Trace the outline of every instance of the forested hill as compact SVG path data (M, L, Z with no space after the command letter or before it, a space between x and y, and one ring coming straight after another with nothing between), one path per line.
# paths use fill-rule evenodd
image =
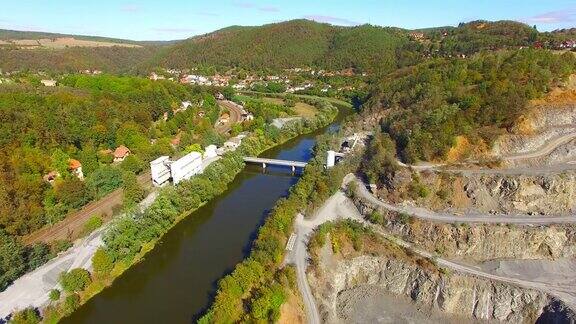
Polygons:
M123 44L142 45L140 46L151 45L163 45L177 42L175 41L137 41L125 39L121 39L106 37L83 35L78 35L30 31L23 31L0 29L0 40L33 40L44 39L67 38L73 38L78 40L82 40L100 42L105 42Z
M236 67L258 71L276 70L297 67L310 67L333 70L354 68L358 71L376 74L391 72L397 68L415 65L433 57L469 56L477 52L526 47L556 48L560 42L573 39L574 31L566 30L561 32L541 33L528 25L511 21L475 21L461 24L456 27L443 27L413 30L366 25L351 27L336 26L305 20L294 20L285 22L252 27L233 26L182 41L164 42L139 42L95 37L0 30L0 69L7 71L22 70L39 70L61 72L72 72L85 69L96 69L114 73L145 73L158 67L184 69L202 66L224 69ZM16 40L55 39L59 37L72 37L78 41L103 42L119 46L77 47L73 45L58 48L58 44L42 44L33 50L34 45L20 45Z
M482 50L494 50L506 48L514 48L524 46L533 46L539 39L541 34L534 28L519 22L511 21L498 21L494 22L484 21L474 21L467 23L462 23L457 27L444 27L422 30L427 41L433 45L432 49L448 54L456 55L461 54L469 55Z
M73 35L39 32L0 30L0 70L7 71L20 71L25 70L53 72L77 72L81 70L99 70L112 73L121 73L136 72L135 67L142 62L150 60L160 47L175 42L136 41L102 37Z
M384 70L389 71L401 65L410 64L410 55L399 55L401 48L409 49L411 45L417 45L411 40L407 31L394 28L385 28L366 25L355 27L341 27L304 20L295 20L286 22L272 24L256 27L230 27L208 34L192 38L165 49L148 65L157 65L174 68L184 68L200 64L215 66L233 67L238 66L255 70L311 66L330 69L356 68L362 71Z

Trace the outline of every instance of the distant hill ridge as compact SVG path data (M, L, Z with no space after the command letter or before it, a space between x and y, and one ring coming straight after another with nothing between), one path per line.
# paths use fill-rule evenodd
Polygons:
M176 42L178 41L137 41L125 39L121 39L106 37L83 35L66 34L31 31L23 31L0 29L0 40L35 40L44 39L67 38L73 38L79 40L112 43L127 44L144 46L151 45L164 45Z
M350 27L337 26L302 19L257 26L231 26L206 34L179 41L165 42L142 42L102 37L83 36L49 33L0 30L0 42L4 39L33 39L67 37L90 41L138 45L143 48L119 48L115 46L95 48L61 48L55 51L36 50L28 51L10 49L0 46L0 68L6 71L28 69L36 70L71 71L82 69L97 68L107 72L143 72L159 67L185 69L198 66L215 67L221 70L238 67L250 70L266 71L305 66L334 70L352 68L361 72L386 73L401 67L411 66L439 53L446 55L470 55L484 50L488 51L525 46L533 46L539 42L556 42L561 39L569 39L575 34L571 31L540 33L530 26L515 21L474 21L454 27L449 26L414 30L366 25Z

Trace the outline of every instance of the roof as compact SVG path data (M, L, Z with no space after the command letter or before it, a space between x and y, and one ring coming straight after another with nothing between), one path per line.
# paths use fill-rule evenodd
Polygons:
M126 146L122 145L118 147L117 147L114 152L114 157L116 158L120 158L124 157L130 153L130 151Z
M75 170L81 167L81 163L77 160L73 159L70 159L68 165L69 169L74 170Z

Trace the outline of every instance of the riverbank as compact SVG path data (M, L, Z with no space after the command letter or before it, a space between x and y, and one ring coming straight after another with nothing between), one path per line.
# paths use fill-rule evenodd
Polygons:
M353 155L331 169L324 170L325 151L339 143L338 137L324 136L317 141L314 156L308 163L301 178L291 189L288 197L277 202L264 224L259 230L248 258L237 265L233 271L218 282L218 290L213 303L205 315L200 319L198 323L228 323L241 321L254 322L263 321L274 322L279 319L281 306L292 296L298 296L294 266L284 266L285 245L293 230L295 217L300 213L311 215L327 199L338 190L345 175L352 169L356 168L360 162L359 158Z
M113 234L109 233L105 239L106 243L106 250L114 260L114 269L103 278L97 278L83 291L78 294L81 304L85 303L114 282L118 278L135 265L143 260L145 255L152 251L164 235L177 224L211 200L226 190L227 186L244 167L242 160L242 155L256 155L264 151L288 141L300 135L309 133L326 126L336 118L338 109L329 104L324 104L320 114L312 120L307 120L282 130L271 130L263 134L255 134L245 139L237 152L228 154L221 160L210 166L203 175L193 178L190 182L174 188L167 188L163 189L156 203L151 207L152 211L139 216L138 221L144 219L148 221L147 225L157 225L157 223L150 223L151 219L163 224L160 231L153 233L153 238L149 240L139 240L134 244L128 244L124 241L119 245L119 238L125 238L122 234L138 228L138 224L127 225L136 222L123 220L115 224L117 230L112 229ZM48 310L47 322L55 322L70 313L58 312L64 308L60 305L51 305ZM191 193L204 192L207 197L199 197ZM174 214L180 210L184 212Z

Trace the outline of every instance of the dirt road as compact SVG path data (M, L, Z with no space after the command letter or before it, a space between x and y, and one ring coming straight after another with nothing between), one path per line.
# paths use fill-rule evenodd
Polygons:
M502 224L544 225L549 224L563 224L576 223L576 215L560 216L533 216L518 214L488 214L468 212L462 215L456 215L448 213L439 213L423 208L412 206L399 206L390 204L382 201L369 192L365 185L361 180L356 178L352 175L347 175L347 181L354 181L357 183L356 192L361 199L370 203L388 210L407 214L414 217L427 220L449 223L479 223Z
M576 282L566 283L548 279L544 280L539 280L528 274L516 273L512 276L503 275L484 269L480 266L460 263L445 259L435 254L420 249L407 242L387 233L381 227L366 221L351 201L340 190L325 202L315 217L310 220L306 220L300 214L296 220L296 228L298 237L295 249L287 255L286 262L295 264L297 268L298 286L306 307L306 311L309 323L320 323L320 315L317 308L306 277L305 270L309 262L309 256L307 250L307 245L310 235L317 227L325 222L341 219L353 219L369 227L375 232L385 238L425 258L432 259L440 266L451 270L489 280L493 280L526 288L542 291L558 298L565 302L571 308L576 309Z
M106 220L109 220L116 208L122 205L122 201L123 193L122 189L117 189L99 200L91 202L79 210L69 215L61 221L51 226L45 227L22 238L23 242L28 245L40 242L47 243L58 240L73 240L79 237L82 233L84 225L93 215L107 215ZM143 174L138 176L137 180L144 188L151 188L151 176L149 170Z
M510 161L528 159L537 158L549 154L553 151L558 147L576 139L576 133L568 133L551 139L546 143L537 149L533 151L529 152L515 154L503 157L502 160Z

